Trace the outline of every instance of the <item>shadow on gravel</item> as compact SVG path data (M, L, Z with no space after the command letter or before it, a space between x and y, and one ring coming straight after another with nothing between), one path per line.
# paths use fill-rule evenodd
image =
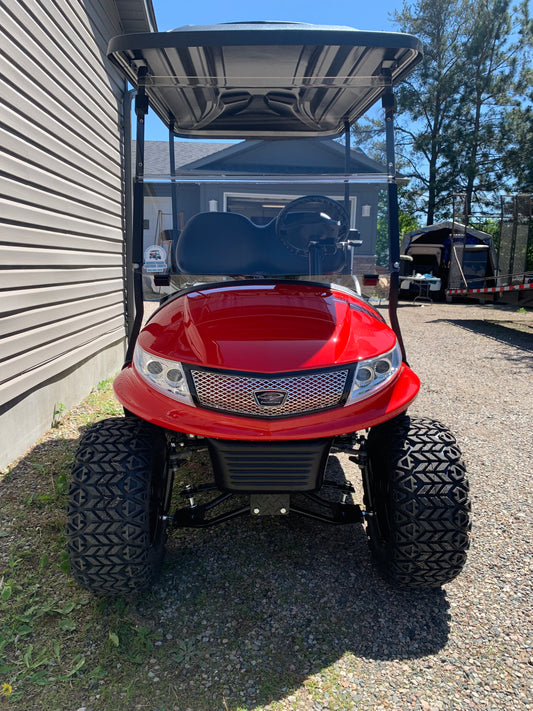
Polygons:
M359 525L334 527L303 519L268 518L251 520L245 518L212 530L180 532L170 539L166 569L158 588L138 604L138 613L163 629L165 656L179 660L172 673L172 684L187 709L250 709L282 699L307 682L309 676L326 670L345 656L347 674L356 678L365 660L403 660L436 654L446 645L449 633L449 606L444 591L398 591L387 586L377 575L372 566L364 532ZM332 670L331 683L342 696L337 670ZM186 658L172 649L186 649Z
M387 586L374 570L362 526L352 525L335 527L301 518L269 518L259 519L243 518L209 530L179 530L170 535L163 575L153 590L133 599L123 619L138 629L163 630L161 646L146 652L132 672L111 672L105 681L108 693L122 699L126 688L133 690L135 702L145 707L147 688L138 682L157 663L160 695L173 701L170 707L195 711L250 710L282 699L309 682L310 676L322 672L340 699L344 693L348 704L353 702L352 692L366 677L364 666L367 660L404 660L436 654L448 643L450 610L444 591L398 591ZM64 485L47 506L38 498L49 494L59 474L70 465L77 441L60 439L36 446L0 483L1 505L23 517L11 526L3 563L6 568L9 548L30 546L36 562L44 552L56 555L65 545L58 540L64 526ZM86 629L93 629L92 655L110 654L106 620L95 617L96 605L83 608L84 621L69 634L69 646L78 650L87 648ZM90 671L96 662L87 657L86 667L76 676L77 693L94 694ZM62 587L64 599L73 591L60 569L52 566L50 573ZM327 476L343 477L340 463L334 457ZM337 662L344 658L346 675L340 685ZM40 692L31 685L26 688L27 699ZM116 657L122 661L126 651L119 649ZM36 602L28 597L26 608ZM53 528L46 523L53 516ZM35 530L43 533L35 540Z
M527 330L524 324L516 324L512 321L504 322L499 322L487 320L465 319L439 319L431 322L436 324L443 323L447 323L472 332L483 335L498 342L513 346L533 355L533 331Z

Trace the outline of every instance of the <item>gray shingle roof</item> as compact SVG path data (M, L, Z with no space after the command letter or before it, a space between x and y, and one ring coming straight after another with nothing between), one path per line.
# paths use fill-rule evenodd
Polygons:
M175 141L174 146L175 159L177 168L209 156L235 144L228 142ZM144 170L146 175L170 175L169 149L167 141L145 141L145 165Z
M174 148L176 169L185 166L189 169L204 168L203 161L211 156L226 151L228 160L239 154L244 154L249 150L259 147L264 143L260 141L226 142L205 141L174 141ZM145 163L144 172L148 178L156 176L168 176L170 172L168 141L145 141ZM364 154L359 148L352 147L351 154L356 166L355 170L363 170L363 172L386 172L384 167ZM338 154L343 162L344 146L330 139L315 142L317 145L326 146L328 150ZM289 152L302 141L295 140L284 142ZM308 138L306 142L311 146L315 143Z

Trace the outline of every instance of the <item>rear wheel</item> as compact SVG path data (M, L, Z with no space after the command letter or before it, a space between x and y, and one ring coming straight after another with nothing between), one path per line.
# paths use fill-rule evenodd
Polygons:
M372 552L382 573L392 584L412 588L437 587L450 581L458 575L464 565L469 544L470 508L468 485L460 451L452 434L441 423L428 419L416 419L403 415L371 429L368 439L368 457L364 472L365 503L371 514L368 518L367 531Z
M113 595L126 595L150 586L158 576L163 560L166 531L164 516L168 512L171 484L167 464L165 434L155 427L135 417L104 420L94 425L81 439L72 473L67 514L68 549L72 574L82 586L98 594Z

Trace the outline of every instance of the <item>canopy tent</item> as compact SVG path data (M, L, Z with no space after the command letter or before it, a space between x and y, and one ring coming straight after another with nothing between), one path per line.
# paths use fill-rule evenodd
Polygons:
M402 259L402 276L430 275L440 280L439 289L443 295L446 289L467 286L475 287L491 285L496 275L496 257L492 235L474 228L450 220L409 232L404 237L402 251L408 260ZM406 282L401 284L402 291L415 288Z

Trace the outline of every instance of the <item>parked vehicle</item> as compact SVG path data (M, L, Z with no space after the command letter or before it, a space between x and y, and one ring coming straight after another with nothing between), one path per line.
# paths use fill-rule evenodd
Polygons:
M417 229L405 235L401 258L400 283L400 297L419 296L425 280L427 296L444 300L446 291L450 289L492 287L496 286L497 262L492 235L479 230L453 221L446 221Z
M454 436L438 421L408 416L407 410L419 391L419 379L407 363L396 312L399 277L399 242L393 141L394 85L407 75L421 57L420 41L408 35L288 23L247 23L183 28L172 32L120 36L110 42L109 55L136 89L137 141L132 275L138 311L124 366L113 387L126 415L97 423L81 438L69 492L67 532L72 573L81 585L99 594L128 595L153 584L160 572L167 529L174 527L208 527L243 516L304 516L334 524L364 524L376 564L393 586L434 587L451 581L462 569L468 548L470 507L465 469ZM338 281L352 273L354 241L348 213L350 190L357 189L363 177L340 171L338 175L299 176L300 181L343 185L344 202L310 192L285 205L274 220L261 226L238 214L206 211L192 217L177 236L172 271L154 278L178 290L165 298L142 330L143 128L149 105L168 125L172 135L209 138L277 139L345 135L348 150L350 125L381 98L385 112L389 171L380 178L388 190L391 262L390 324L361 297ZM200 448L209 450L214 481L182 490L184 505L170 511L173 479L183 460ZM362 469L364 503L353 503L351 483L333 480L325 473L329 454L347 451ZM251 185L273 182L286 190L295 176L267 176L259 165ZM242 185L244 176L225 175L232 184ZM201 176L180 176L196 185Z

